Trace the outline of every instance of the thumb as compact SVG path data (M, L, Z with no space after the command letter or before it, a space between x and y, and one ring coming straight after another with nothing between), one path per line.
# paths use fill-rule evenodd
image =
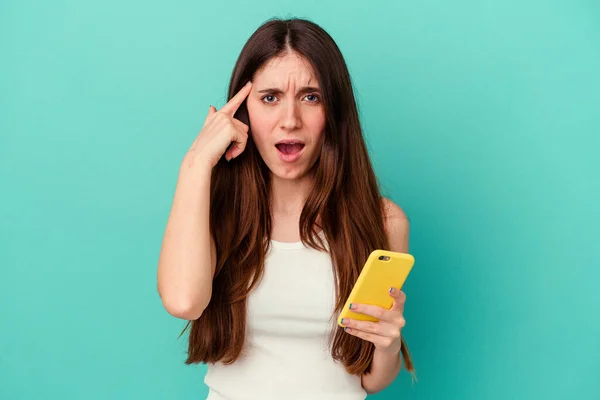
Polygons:
M390 296L394 299L392 305L391 310L404 310L404 306L406 299L406 294L398 288L391 287L389 292Z
M205 119L203 126L206 126L209 121L209 120L217 111L215 107L211 105L210 105L208 114L206 118Z

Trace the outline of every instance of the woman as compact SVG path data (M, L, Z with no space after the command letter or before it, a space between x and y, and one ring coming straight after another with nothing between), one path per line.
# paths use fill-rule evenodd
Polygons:
M408 220L399 206L381 196L363 138L348 70L336 44L323 29L306 19L269 20L252 35L241 52L230 79L228 103L218 111L211 105L202 129L183 160L162 247L158 270L158 289L165 308L170 314L191 322L187 363L208 363L206 379L210 399L361 399L388 386L400 371L403 357L406 370L414 372L409 352L401 336L405 295L396 287L389 291L395 302L390 310L358 304L355 311L380 318L378 323L344 320L345 329L338 328L335 318L343 306L371 250L378 249L408 252Z

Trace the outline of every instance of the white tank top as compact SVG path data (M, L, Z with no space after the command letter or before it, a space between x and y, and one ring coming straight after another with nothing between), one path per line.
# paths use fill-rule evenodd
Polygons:
M302 242L287 243L272 240L270 249L265 260L265 272L262 280L248 297L246 343L241 355L232 365L225 365L221 363L209 364L204 381L209 388L208 400L268 400L272 399L303 400L364 400L367 394L362 387L360 377L346 372L342 364L334 361L327 343L335 318L332 314L335 306L335 292L332 262L329 254L304 246Z

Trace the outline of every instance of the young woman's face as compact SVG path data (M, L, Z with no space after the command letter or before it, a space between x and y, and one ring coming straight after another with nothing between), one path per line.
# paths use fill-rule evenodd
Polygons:
M273 174L283 179L298 179L305 175L319 158L325 125L325 116L319 84L310 63L295 53L289 53L284 56L272 59L254 76L252 89L247 99L247 106L252 137L261 156Z

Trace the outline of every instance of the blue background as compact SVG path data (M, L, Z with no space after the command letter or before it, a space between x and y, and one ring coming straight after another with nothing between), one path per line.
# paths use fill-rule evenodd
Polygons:
M600 7L597 1L467 0L445 1L227 1L12 1L0 3L0 399L203 399L206 393L203 366L184 366L186 341L176 338L185 324L164 312L156 290L156 265L181 158L199 131L210 104L224 105L230 72L246 39L269 17L308 17L323 26L339 44L350 68L368 144L385 194L398 203L412 220L411 250L417 261L404 289L407 295L405 336L411 347L419 379L413 386L406 371L375 399L600 399L600 303L597 292L599 282L600 194Z

